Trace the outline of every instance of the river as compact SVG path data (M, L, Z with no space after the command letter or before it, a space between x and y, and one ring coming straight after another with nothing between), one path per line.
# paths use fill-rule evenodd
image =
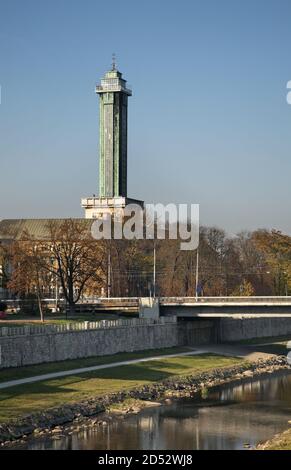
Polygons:
M287 420L291 420L291 372L284 372L236 385L220 386L212 389L206 394L193 398L181 399L169 405L163 405L159 407L146 408L138 414L128 416L123 419L113 419L108 426L101 426L63 437L28 439L26 443L17 447L23 449L53 449L57 450L66 449L122 450L129 449L155 450L212 449L247 449L270 438L289 427Z

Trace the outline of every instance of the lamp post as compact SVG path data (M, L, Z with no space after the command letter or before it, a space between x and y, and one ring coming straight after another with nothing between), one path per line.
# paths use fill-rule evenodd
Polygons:
M155 299L156 295L156 242L154 239L153 244L153 296Z
M58 277L56 272L55 277L55 310L57 314L58 311Z
M108 264L107 281L107 297L110 298L111 296L111 251L109 247L108 254Z
M195 293L196 303L198 300L198 291L199 275L199 250L197 247L196 260L196 276L195 289Z
M288 295L288 274L285 270L284 272L285 278L285 294L287 298Z

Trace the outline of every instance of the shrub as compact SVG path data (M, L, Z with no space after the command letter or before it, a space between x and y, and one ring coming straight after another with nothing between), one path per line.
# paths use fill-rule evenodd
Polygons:
M8 308L7 304L1 301L0 302L0 312L6 312Z

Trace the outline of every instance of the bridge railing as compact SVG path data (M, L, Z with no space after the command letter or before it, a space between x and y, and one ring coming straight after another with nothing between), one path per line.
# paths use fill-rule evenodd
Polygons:
M184 304L212 304L249 304L291 304L291 296L220 296L198 297L191 296L185 297L174 296L172 297L159 297L160 305L171 304L179 305ZM81 300L77 304L77 306L84 307L92 305L92 306L104 308L112 306L119 307L138 307L140 298L138 297L112 297L108 298L92 297L89 297ZM18 309L22 302L18 299L8 299L3 301L11 308ZM47 298L42 300L48 305L55 305L57 299L51 299ZM58 306L66 306L64 299L58 299Z
M122 319L114 320L102 320L94 322L85 321L81 322L63 324L39 325L29 325L10 327L2 327L0 322L0 337L30 335L50 334L61 333L75 332L89 330L112 329L119 328L142 327L140 326L160 325L173 324L177 322L177 318L174 316L172 317L160 317L159 319L143 318Z
M192 303L197 302L201 303L214 302L225 303L230 302L241 303L274 302L291 303L291 296L209 296L205 297L183 296L175 296L171 297L158 297L161 303L167 302L176 303L185 303L183 302ZM96 303L102 305L112 304L129 305L134 305L139 302L139 297L111 297L109 298L88 298L79 302L80 303Z
M106 297L86 297L78 301L76 305L80 305L92 304L101 305L105 304L116 303L128 305L132 304L133 306L139 302L139 297L121 297L117 298L111 297L110 298ZM4 297L1 301L6 303L10 307L16 307L27 302L27 303L32 301L27 301L19 299L6 299ZM60 305L65 305L67 301L63 298L55 299L57 298L43 298L41 302L48 304L55 304L56 302Z
M161 297L159 302L163 305L164 304L193 304L197 303L201 304L206 303L227 303L244 304L242 303L251 304L255 304L259 303L264 304L275 304L273 303L291 304L291 296L223 296L217 297Z

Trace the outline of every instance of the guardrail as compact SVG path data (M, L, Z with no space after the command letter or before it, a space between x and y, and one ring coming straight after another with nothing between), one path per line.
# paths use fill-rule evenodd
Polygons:
M228 303L232 302L241 303L252 303L263 302L270 303L274 302L291 303L291 296L211 296L207 297L174 296L170 297L158 297L161 304L165 302L174 303L178 304L181 303L202 303L215 302ZM79 302L79 303L84 305L92 303L93 304L95 303L101 305L113 304L128 305L134 305L139 303L140 297L124 297L116 298L112 297L110 298L88 298Z
M191 305L200 304L225 304L223 303L232 304L272 304L270 305L279 304L291 304L291 296L234 296L190 297L181 297L177 296L175 297L158 297L160 305L173 304L171 305L193 304ZM93 306L97 308L108 307L138 307L140 298L138 297L123 297L115 298L117 297L104 298L90 297L92 298L81 299L76 305L81 308ZM11 308L19 308L21 304L21 301L17 299L2 300ZM46 298L42 300L47 304L52 306L56 304L56 299ZM58 306L66 306L66 303L64 299L58 299Z
M161 305L166 304L175 304L177 305L186 303L187 304L193 304L200 303L198 304L209 303L217 303L221 304L225 303L242 304L259 304L257 303L272 304L277 303L291 304L291 296L244 296L226 296L222 297L161 297L160 300Z
M129 319L107 320L102 320L95 322L91 322L87 321L74 323L46 325L25 325L21 327L1 327L0 323L0 337L30 335L53 334L62 333L91 330L109 329L120 328L125 328L143 326L173 324L177 322L177 317L161 317L158 319L139 318Z

